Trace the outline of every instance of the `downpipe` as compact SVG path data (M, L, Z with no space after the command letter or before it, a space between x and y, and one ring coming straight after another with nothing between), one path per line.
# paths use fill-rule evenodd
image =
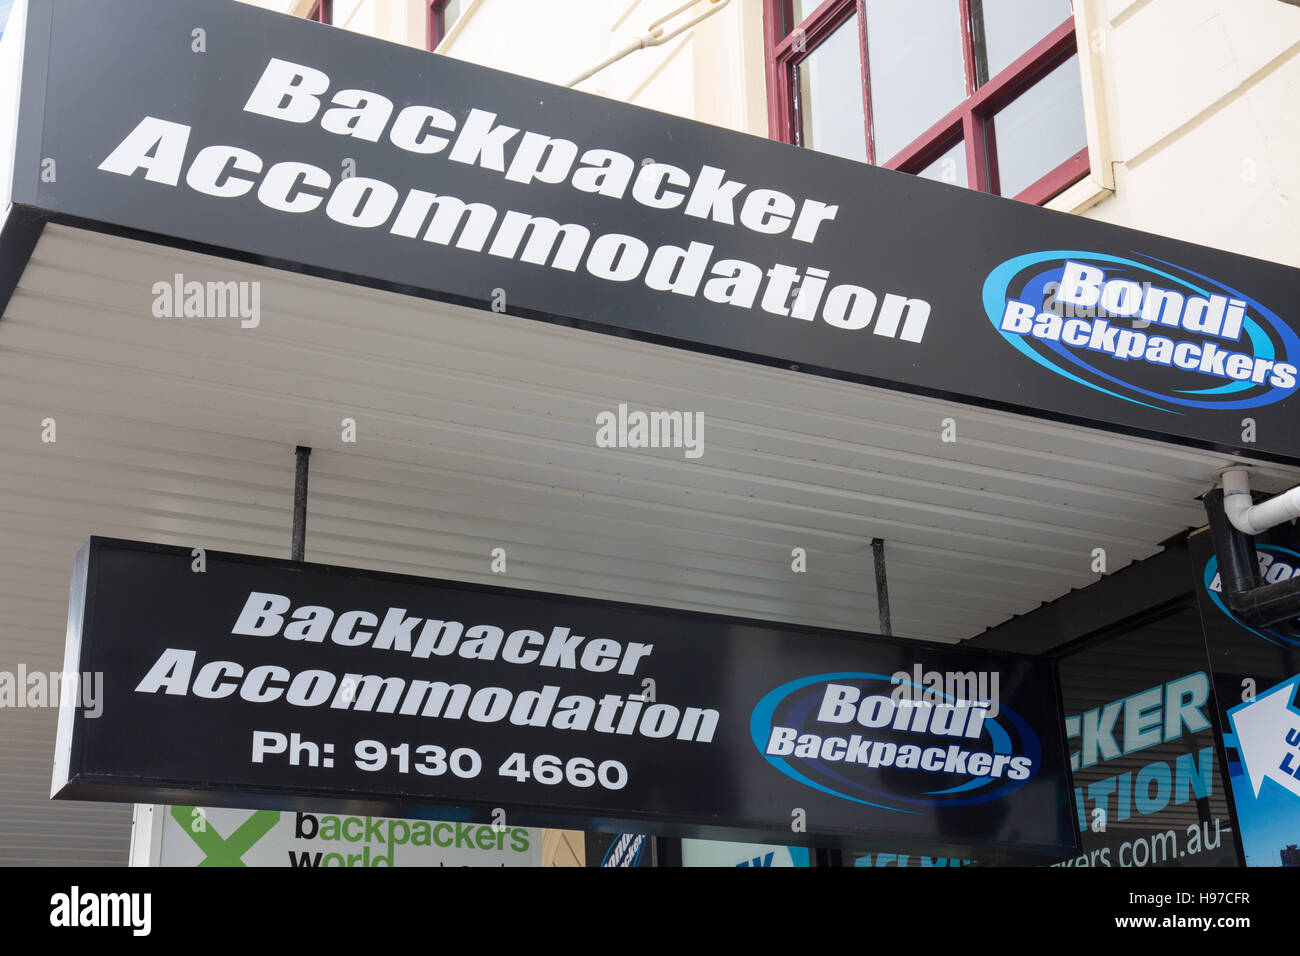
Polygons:
M1261 584L1258 558L1252 535L1300 515L1300 489L1293 489L1257 506L1252 504L1247 469L1232 469L1224 473L1222 489L1216 488L1207 494L1204 502L1219 570L1223 601L1229 611L1242 622L1253 627L1268 627L1300 617L1300 577L1272 584Z
M1248 468L1232 468L1224 471L1222 477L1225 513L1228 519L1236 529L1247 535L1259 534L1277 525L1300 517L1300 485L1257 505L1253 504L1250 488Z

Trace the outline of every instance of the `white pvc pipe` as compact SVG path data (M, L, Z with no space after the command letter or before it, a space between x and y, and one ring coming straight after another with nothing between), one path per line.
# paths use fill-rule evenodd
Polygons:
M563 85L571 88L582 82L633 52L642 49L661 45L678 36L719 12L729 4L731 0L708 0L710 6L700 14L667 33L662 28L664 24L697 4L701 0L690 0L682 6L652 23L649 32L636 38L594 66L577 75Z
M1300 485L1257 505L1252 504L1249 480L1249 468L1226 469L1222 474L1225 514L1233 526L1244 533L1253 535L1261 533L1279 524L1300 517Z

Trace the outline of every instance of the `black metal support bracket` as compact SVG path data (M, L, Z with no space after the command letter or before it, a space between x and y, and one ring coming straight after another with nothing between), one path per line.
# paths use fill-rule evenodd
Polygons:
M879 617L879 633L883 636L892 636L892 628L886 574L886 567L883 539L873 538L872 544Z
M1261 584L1258 559L1253 538L1234 527L1228 519L1224 509L1222 489L1216 489L1206 495L1204 502L1218 565L1224 603L1234 616L1249 626L1266 627L1300 617L1300 578L1269 584Z
M292 522L291 561L303 561L305 553L305 540L307 509L308 469L311 447L297 446L295 453L296 460L294 494L294 505Z

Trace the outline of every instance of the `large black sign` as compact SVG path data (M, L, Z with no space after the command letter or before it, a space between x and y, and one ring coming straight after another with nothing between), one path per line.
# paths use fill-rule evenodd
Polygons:
M453 819L471 818L507 823L739 839L760 836L792 842L980 848L981 854L1066 853L1074 844L1060 715L1050 666L1030 658L502 589L93 538L77 558L65 670L104 674L98 717L69 709L61 713L55 797L288 809L341 808L351 813Z
M122 227L387 288L918 392L1204 445L1300 459L1300 431L1295 429L1300 271L1042 209L727 131L232 3L203 0L33 0L27 31L14 202L78 222Z

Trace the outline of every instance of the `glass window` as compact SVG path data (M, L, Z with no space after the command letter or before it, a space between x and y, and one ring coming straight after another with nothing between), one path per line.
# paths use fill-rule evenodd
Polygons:
M1071 15L1071 0L971 0L972 36L974 46L976 83L981 86L1034 46Z
M805 147L1035 203L1045 202L1088 174L1089 162L1072 0L765 0L772 85L771 120L774 135Z
M462 0L445 0L441 8L442 20L442 32L444 37L459 18L461 14L463 4Z
M1086 130L1079 105L1082 101L1081 80L1076 54L1054 69L994 116L992 122L996 161L998 192L1004 196L1016 196L1087 146Z
M817 7L822 0L791 0L792 14L791 21L789 25L791 29L804 21Z
M865 120L862 92L857 17L853 16L813 50L796 68L799 94L798 105L802 145L843 157L863 161L867 159Z
M919 177L967 187L969 185L965 144L963 140L958 142L916 173Z
M876 162L890 159L967 97L959 6L951 0L871 0L867 5L867 32L869 83Z

